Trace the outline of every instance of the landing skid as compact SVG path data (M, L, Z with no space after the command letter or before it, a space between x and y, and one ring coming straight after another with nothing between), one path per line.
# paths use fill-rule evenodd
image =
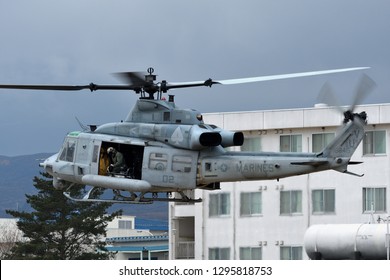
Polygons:
M70 192L64 192L63 194L69 199L78 202L95 202L110 203L133 204L151 204L156 201L167 202L178 202L193 203L197 203L202 201L202 199L194 199L190 198L180 191L178 192L181 197L179 198L172 198L170 192L166 192L166 198L158 197L158 193L149 193L143 192L137 194L133 192L130 193L130 196L124 196L120 190L113 190L114 196L111 198L94 198L94 193L98 190L102 190L96 187L92 187L83 197L75 197L71 196ZM151 194L153 197L145 197L146 194Z
M109 199L103 199L85 198L86 197L80 198L73 197L67 192L62 193L69 199L73 201L80 202L90 202L109 203L113 203L132 204L152 204L153 202L153 200L143 201L125 200L115 199L117 198Z

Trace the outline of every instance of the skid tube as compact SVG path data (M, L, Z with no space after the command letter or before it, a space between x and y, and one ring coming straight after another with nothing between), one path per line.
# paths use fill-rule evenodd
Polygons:
M166 198L158 197L158 194L154 192L142 192L138 195L134 192L130 192L130 196L123 196L120 190L113 190L114 195L113 198L93 198L93 193L102 188L97 187L93 187L82 197L72 197L69 191L63 192L64 195L69 199L78 202L93 202L110 203L133 204L151 204L155 201L168 202L174 202L195 203L202 202L202 199L192 199L185 195L182 191L178 191L181 197L182 198L171 198L171 192L166 192ZM152 193L152 197L146 197L144 196L149 193Z

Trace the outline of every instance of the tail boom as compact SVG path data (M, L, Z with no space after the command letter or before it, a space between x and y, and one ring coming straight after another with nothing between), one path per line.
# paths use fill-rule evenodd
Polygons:
M349 164L356 164L359 162L351 161L351 157L363 139L364 135L364 128L366 121L362 114L353 114L353 118L345 124L341 132L337 134L333 141L320 153L277 153L265 152L255 153L227 152L223 155L218 155L211 157L202 157L199 164L201 172L198 177L198 186L218 182L226 182L276 179L334 169L333 170L352 175L363 176L350 172L347 168Z
M350 121L346 123L342 131L335 138L319 155L319 157L329 159L330 161L333 159L343 159L343 165L332 168L335 170L340 172L350 174L352 175L363 176L352 173L347 170L348 164L356 164L356 162L350 160L352 156L363 139L364 137L364 128L366 124L366 114L367 113L363 112L359 114L351 114Z

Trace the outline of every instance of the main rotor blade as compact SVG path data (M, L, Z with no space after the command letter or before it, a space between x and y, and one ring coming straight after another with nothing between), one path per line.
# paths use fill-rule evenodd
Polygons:
M143 86L146 84L145 77L148 74L144 72L119 72L113 74L123 82L127 84L138 86Z
M89 89L89 85L74 86L64 85L0 85L0 88L7 89L17 89L36 90L53 90L72 91L76 91L85 89Z
M12 89L35 90L40 90L61 91L78 91L86 89L89 89L90 91L103 90L135 90L139 88L138 86L126 85L99 85L92 83L88 85L77 85L73 86L69 85L1 85L0 83L0 89Z
M167 89L181 88L190 87L207 86L211 87L214 84L228 85L237 84L258 82L276 80L294 78L312 76L329 74L345 72L368 69L371 67L356 67L352 68L347 68L327 70L306 72L287 74L276 75L264 76L253 77L247 78L229 79L223 80L214 80L210 79L203 81L184 82L174 83L168 83L166 86Z
M222 80L214 81L217 83L225 85L248 83L266 81L285 79L310 76L323 75L328 74L346 72L368 69L371 67L356 67L352 68L346 68L329 70L317 71L306 72L287 74L275 75L255 77L234 79Z
M328 70L307 72L287 74L255 77L223 80L216 80L208 79L204 81L185 82L177 83L168 83L165 81L155 84L151 81L146 81L142 79L142 72L131 72L119 73L117 74L129 84L123 85L99 85L92 83L88 85L77 85L73 86L67 85L0 85L0 89L15 89L38 90L77 91L87 89L91 91L102 90L133 90L138 93L142 90L153 93L159 91L165 92L170 89L206 86L210 87L214 84L230 85L235 84L258 82L285 79L321 75L369 69L371 67L356 67L354 68L348 68Z

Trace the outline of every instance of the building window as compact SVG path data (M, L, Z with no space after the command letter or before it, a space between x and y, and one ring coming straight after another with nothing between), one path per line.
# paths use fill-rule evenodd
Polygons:
M259 137L247 137L249 138L245 138L244 141L243 145L241 147L241 151L252 152L257 152L261 151L261 138Z
M280 136L280 151L283 152L302 152L302 135L284 135Z
M118 223L118 228L121 229L132 229L132 222L129 220L119 220Z
M302 213L302 191L281 191L280 194L280 214L283 215L287 215L298 214Z
M240 260L262 260L262 247L240 247Z
M302 252L303 248L300 246L281 246L280 249L280 259L283 260L302 260Z
M312 151L315 153L321 152L330 142L334 139L335 135L334 133L322 133L318 134L313 134L312 137Z
M380 188L363 188L363 212L386 212L386 188L382 187Z
M212 260L229 260L230 258L230 248L209 248L209 259Z
M222 216L229 215L230 213L230 193L220 193L216 194L210 194L209 198L209 215L210 217L217 216Z
M326 190L322 189L320 190L313 190L312 193L312 204L313 210L311 211L315 214L320 214L335 213L335 190L333 189L328 189Z
M384 131L369 131L365 133L363 140L363 155L367 155L384 154L386 153L386 132Z
M244 192L246 193L241 193L240 198L240 212L241 216L246 216L257 215L262 213L262 193L260 192Z

